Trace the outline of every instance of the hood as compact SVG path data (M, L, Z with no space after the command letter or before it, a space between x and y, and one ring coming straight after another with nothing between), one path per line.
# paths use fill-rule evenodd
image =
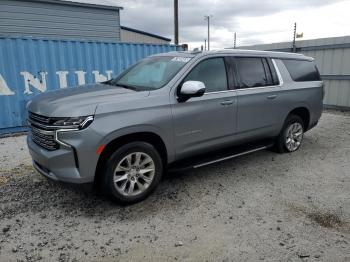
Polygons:
M51 91L36 96L28 103L27 107L28 111L44 116L57 117L72 117L92 115L95 113L98 104L111 102L116 103L139 98L140 97L144 97L149 95L149 91L142 91L138 92L124 88L98 83L100 84L95 84L79 86L75 88L70 88Z

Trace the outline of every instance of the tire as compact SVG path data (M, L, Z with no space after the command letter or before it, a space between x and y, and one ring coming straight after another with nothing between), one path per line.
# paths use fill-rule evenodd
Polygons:
M303 139L304 131L305 130L303 120L299 116L291 114L287 118L279 135L276 140L275 146L275 150L280 153L290 153L298 150L300 147Z
M110 157L106 165L106 170L103 183L103 188L112 201L123 205L132 204L143 200L149 196L159 183L161 179L163 171L163 165L162 160L158 152L151 144L144 142L131 142L117 149Z

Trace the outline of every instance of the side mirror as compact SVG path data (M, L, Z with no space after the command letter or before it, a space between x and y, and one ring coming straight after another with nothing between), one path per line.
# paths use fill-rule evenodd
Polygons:
M187 100L192 97L198 97L202 96L205 92L205 86L203 82L197 81L186 81L181 87L178 97L179 102L183 102Z

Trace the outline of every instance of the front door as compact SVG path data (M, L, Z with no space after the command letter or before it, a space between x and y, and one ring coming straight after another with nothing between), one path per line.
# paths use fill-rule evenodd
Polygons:
M219 57L205 59L196 64L190 72L184 79L182 83L189 80L200 81L204 83L206 88L206 93L201 97L192 98L184 102L175 102L172 107L174 126L174 135L176 151L177 156L181 158L196 153L202 153L221 146L228 143L233 140L236 122L235 114L236 106L236 91L229 89L228 85L227 72L224 58Z

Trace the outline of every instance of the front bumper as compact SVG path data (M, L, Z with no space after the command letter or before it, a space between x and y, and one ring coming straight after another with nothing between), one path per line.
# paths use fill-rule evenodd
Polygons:
M33 165L36 170L43 175L51 179L58 181L78 184L85 183L89 183L94 181L96 167L98 159L98 155L96 153L96 145L100 139L96 132L88 128L84 130L74 132L61 132L59 135L59 139L68 145L66 146L62 143L58 150L49 151L40 146L33 141L31 132L29 132L27 139L28 148L33 161Z
M32 141L30 133L27 138L28 148L31 156L33 160L33 165L36 170L43 175L53 180L71 183L86 183L94 181L92 178L88 177L81 176L80 172L76 164L73 148L61 148L58 150L52 151L48 151L39 146Z

